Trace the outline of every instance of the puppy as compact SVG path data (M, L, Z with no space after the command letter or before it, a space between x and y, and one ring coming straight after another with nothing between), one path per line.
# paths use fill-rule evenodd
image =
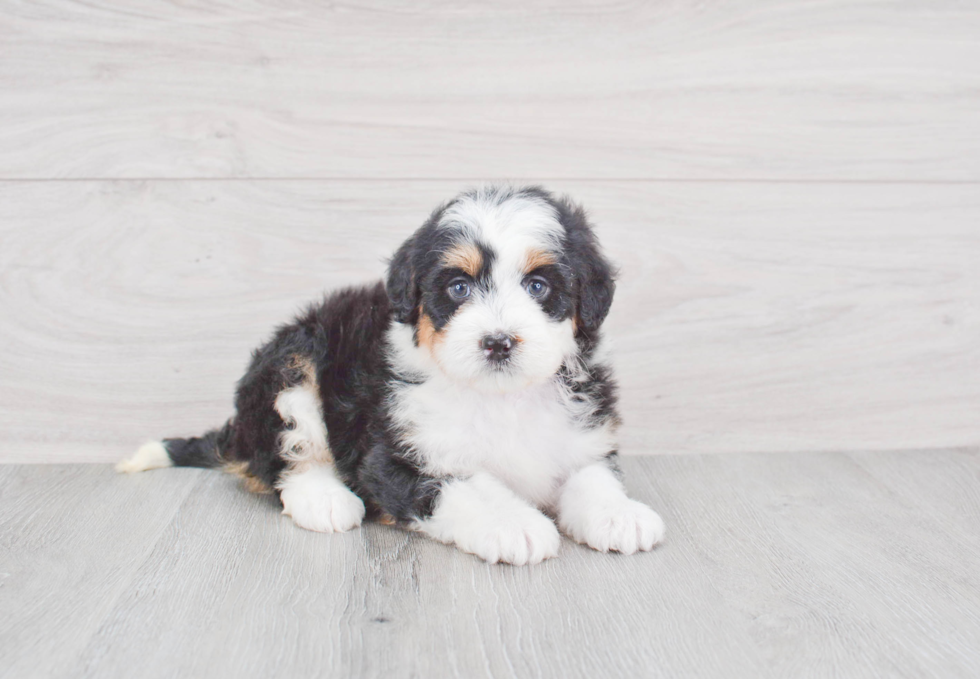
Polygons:
M614 278L582 209L539 188L492 187L464 193L439 208L392 256L385 283L335 292L284 327L253 355L250 367L237 386L236 415L221 428L194 438L173 438L146 444L116 468L127 473L168 466L220 467L244 477L249 490L277 493L285 514L304 529L342 533L360 525L366 514L421 532L491 562L532 565L559 553L559 531L597 550L627 553L652 549L664 536L663 520L647 506L628 498L618 477L616 387L602 346L601 329L614 295Z

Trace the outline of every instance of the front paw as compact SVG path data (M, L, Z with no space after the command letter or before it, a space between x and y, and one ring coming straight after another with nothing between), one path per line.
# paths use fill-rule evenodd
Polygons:
M418 529L446 544L454 544L463 551L474 554L491 563L503 562L516 565L535 564L557 555L560 543L560 536L555 525L549 518L517 496L503 484L488 474L478 473L467 479L455 479L444 484L431 516L417 525Z
M572 516L563 516L561 524L564 531L577 542L588 545L599 552L615 551L630 555L638 551L648 551L663 540L665 529L664 522L658 514L642 503L624 497L617 501L596 504L579 512L572 512Z
M455 543L461 550L474 554L491 563L503 562L515 565L533 565L558 554L560 539L559 532L552 521L535 509L529 507L524 511L511 513L503 519L488 517L469 526L462 526L455 536Z

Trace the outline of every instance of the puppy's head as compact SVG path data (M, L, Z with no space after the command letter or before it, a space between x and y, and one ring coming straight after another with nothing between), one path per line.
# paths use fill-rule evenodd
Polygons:
M564 361L579 352L590 351L613 298L614 284L610 266L601 254L583 210L566 200L558 200L539 188L506 188L468 191L434 212L428 221L396 252L390 264L386 285L396 321L412 326L414 351L420 352L449 378L484 390L511 391L547 380L558 371Z

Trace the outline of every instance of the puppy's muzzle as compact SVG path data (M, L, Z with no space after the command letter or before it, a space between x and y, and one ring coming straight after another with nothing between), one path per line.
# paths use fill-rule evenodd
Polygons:
M485 358L492 363L500 363L509 359L513 348L516 343L514 338L504 333L497 333L485 336L480 342Z

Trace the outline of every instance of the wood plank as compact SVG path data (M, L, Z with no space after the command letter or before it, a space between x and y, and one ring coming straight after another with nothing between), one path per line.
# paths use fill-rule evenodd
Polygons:
M561 186L589 206L611 257L621 265L620 285L608 326L621 383L624 453L888 449L961 446L980 444L980 238L980 195L973 186L770 185L565 182ZM256 344L322 290L381 277L384 259L433 207L461 187L448 182L116 182L0 183L0 461L108 461L117 459L147 438L198 433L230 416L232 389Z
M741 612L744 625L774 676L813 677L972 677L980 668L980 580L976 567L980 534L975 524L968 542L948 530L957 523L956 510L923 512L919 504L936 502L935 487L922 487L902 498L876 480L895 471L893 461L904 457L932 467L949 485L965 466L973 477L980 472L980 456L954 451L918 451L897 453L746 455L661 458L656 472L665 491L664 502L675 509L677 520L670 535L683 534L694 544L698 562L719 591L719 601Z
M976 471L980 466L980 450L973 448L965 448L943 460L942 464L936 464L934 460L909 451L894 451L888 465L879 465L861 455L853 455L854 462L859 465L881 485L910 503L915 503L924 514L945 516L949 519L942 528L948 536L961 542L965 548L974 548L975 554L970 565L980 562L980 534L977 529L980 524L980 479Z
M702 178L980 180L980 5L946 0L925 3L828 1L681 3L512 2L390 3L287 0L214 6L156 2L98 3L59 0L48 3L14 3L0 20L0 178L136 177L500 178L518 175L553 178Z
M185 496L192 492L200 480L200 470L178 470L170 474L124 478L105 466L2 466L0 472L0 611L0 677L78 676L77 658L106 615L113 609L119 596L132 588L131 580L180 509Z
M671 573L684 569L684 556L674 552L619 559L565 543L560 558L534 570L491 565L417 535L375 524L346 535L323 536L298 529L259 498L249 502L233 480L216 476L214 484L183 512L155 551L129 595L120 600L77 663L92 677L130 676L136 667L142 676L289 676L308 676L328 669L337 676L519 676L566 677L607 675L673 677L689 673L694 658L704 676L768 676L734 619L721 610L706 621L693 603L714 599L711 582L695 574L665 588ZM698 655L705 637L725 651L705 657ZM675 635L679 628L699 631L686 640Z
M6 577L0 590L4 611L16 611L0 638L0 675L65 676L312 676L452 676L851 677L974 677L980 670L980 577L976 570L980 530L958 520L959 509L941 497L945 489L980 474L980 449L892 453L628 457L623 463L630 492L660 510L668 525L668 541L652 553L625 557L598 553L564 541L559 557L532 568L494 567L425 538L373 523L345 535L320 535L296 529L266 497L246 494L235 479L217 473L167 469L132 477L112 477L109 468L85 465L0 467L0 540ZM899 476L913 464L929 470L934 481L896 491L881 481ZM127 537L151 528L153 545ZM148 499L138 512L129 503L135 493ZM46 583L43 597L25 582ZM109 580L119 583L113 595L102 593ZM9 563L32 564L37 570L9 568ZM61 621L66 612L87 622ZM73 575L63 578L58 563Z

